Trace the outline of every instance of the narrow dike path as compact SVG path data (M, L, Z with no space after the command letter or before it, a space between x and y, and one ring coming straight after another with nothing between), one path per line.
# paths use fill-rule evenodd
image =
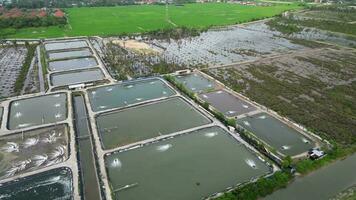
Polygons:
M76 139L78 147L79 157L79 162L81 185L81 192L84 200L101 200L99 185L95 163L93 148L91 137L91 132L89 127L88 116L83 96L79 95L73 97L74 108L75 116L75 121Z

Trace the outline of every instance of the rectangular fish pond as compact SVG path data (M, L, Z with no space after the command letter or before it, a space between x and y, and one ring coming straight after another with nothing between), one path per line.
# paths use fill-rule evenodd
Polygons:
M172 138L145 145L139 148L119 152L106 156L105 161L109 179L115 199L125 200L134 199L157 200L157 199L182 200L195 200L207 197L217 192L221 192L225 189L261 176L270 173L270 167L244 146L229 135L226 131L219 127L210 127Z
M59 73L54 73L50 75L51 85L56 87L59 86L71 85L75 84L91 82L102 80L105 78L104 75L100 69L101 68L96 68L94 69L69 72Z
M11 102L10 107L8 125L8 129L16 129L45 124L63 121L67 118L67 93L56 93L58 94L53 94L41 96L18 100Z
M68 128L64 124L51 127L22 132L0 137L0 178L5 178L46 167L65 161L68 157L68 146L69 142L68 135Z
M68 51L50 52L48 53L48 57L50 60L65 59L76 57L87 57L92 55L92 53L89 48L85 48L81 49Z
M65 200L73 200L73 188L72 173L69 168L58 168L52 170L33 175L23 178L5 183L0 186L0 199L3 200L52 200L56 199Z
M179 75L174 78L180 83L184 84L186 88L196 93L206 92L210 90L214 90L216 86L216 84L211 80L197 73L190 73L192 74L184 75Z
M202 99L207 102L220 112L224 114L225 116L230 117L234 117L243 114L256 110L256 107L249 103L227 92L223 90L219 90L219 91L209 93L201 94L198 96Z
M92 109L96 112L108 109L123 107L127 106L131 104L139 103L145 101L174 95L175 93L166 83L159 79L153 78L155 79L149 79L129 82L121 84L106 86L88 90L89 97Z
M95 58L93 57L87 57L83 58L79 58L62 60L54 61L49 62L49 70L54 72L65 71L81 69L84 69L96 67L98 64Z
M104 149L111 149L117 147L163 135L172 133L203 125L210 123L210 120L204 116L198 111L193 108L189 103L180 98L178 97L142 106L125 109L120 111L107 113L99 115L96 119L97 121L97 126Z
M45 49L48 51L57 50L68 49L79 48L88 47L88 45L86 41L82 40L78 41L66 41L56 42L46 43L45 45Z
M296 130L290 127L286 124L266 113L259 113L254 115L242 118L237 120L237 124L238 124L247 130L251 132L260 139L268 144L274 148L278 151L285 155L294 156L305 152L314 147L315 143L309 139L308 139Z

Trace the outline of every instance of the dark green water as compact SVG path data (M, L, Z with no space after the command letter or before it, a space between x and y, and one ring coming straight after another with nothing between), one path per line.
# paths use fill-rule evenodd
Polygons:
M10 112L8 124L8 129L15 129L27 127L44 124L52 123L62 121L67 118L67 95L64 93L57 93L59 94L54 94L29 98L11 102L10 107Z
M48 53L49 60L50 59L52 60L57 59L66 59L76 57L83 57L92 55L92 54L89 48L84 48L86 49L74 50L70 51L56 52Z
M82 41L72 41L54 42L45 44L45 49L48 51L55 50L68 49L75 48L79 48L88 47L88 45L85 41L81 40Z
M289 127L277 119L266 113L261 113L254 115L239 119L237 123L241 126L255 134L256 136L282 153L286 155L293 156L307 151L314 146L313 142L306 139L302 134L295 130Z
M78 71L74 72L64 73L57 73L51 74L51 85L56 86L61 86L77 84L96 81L104 79L104 75L99 68L98 69Z
M333 197L340 192L356 184L356 153L344 160L338 161L330 165L316 171L311 174L304 177L298 178L286 188L275 192L271 195L265 198L265 200L286 200L284 199L293 200L325 200L329 199Z
M254 155L222 129L218 127L213 127L200 130L184 135L151 144L135 149L119 153L112 154L106 157L106 164L109 176L115 194L115 199L124 200L135 200L139 199L150 200L197 200L210 195L216 192L220 192L229 187L262 175L269 173L269 167ZM133 185L131 187L124 189L125 185Z
M49 70L53 71L54 72L64 71L80 69L85 69L94 67L98 65L98 64L95 58L93 57L88 57L84 58L80 58L64 60L54 61L49 62Z
M29 177L19 179L15 181L8 182L0 186L0 199L3 200L72 200L73 191L72 176L70 169L66 168L58 168L60 169L55 169L38 174L29 176Z
M104 114L97 117L97 125L103 146L106 149L111 149L120 146L167 134L203 125L209 123L210 121L181 98L173 98L171 99L162 101L147 105L126 109L121 111Z
M91 105L92 108L95 112L108 109L122 107L132 104L154 99L171 96L176 93L166 84L162 81L158 79L147 79L144 80L129 82L122 84L101 87L93 89L88 91Z
M190 91L198 93L203 92L207 90L212 89L215 87L215 83L212 81L200 75L200 74L193 73L191 74L179 76L176 76L176 80L181 83L183 83Z
M87 117L87 113L83 97L81 96L76 96L72 99L74 100L75 116L76 136L78 141L79 161L81 177L82 186L83 194L85 200L101 200L95 164L95 159L93 153L93 148L91 139L90 135L91 135Z

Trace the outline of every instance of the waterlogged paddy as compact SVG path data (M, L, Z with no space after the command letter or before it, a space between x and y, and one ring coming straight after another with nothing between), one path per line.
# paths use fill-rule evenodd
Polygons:
M175 93L167 84L159 79L147 79L147 80L131 82L116 85L106 86L88 90L89 97L92 108L95 112L113 108L118 108L145 101L174 95Z
M70 72L62 73L57 73L51 74L51 85L54 86L62 86L75 84L91 82L102 80L104 79L104 75L100 69L96 69L81 71Z
M146 105L100 115L97 118L97 125L102 143L104 149L110 149L162 135L168 134L187 129L207 124L211 121L209 120L181 98L174 98Z
M85 41L81 40L82 41L72 41L54 42L45 44L45 48L47 51L58 50L66 49L81 48L88 47L88 45Z
M261 161L244 146L231 137L229 134L219 127L213 127L200 130L184 135L154 143L135 149L113 154L106 157L106 163L109 179L115 195L115 199L125 200L134 199L156 200L158 199L181 200L194 200L209 196L215 192L220 192L229 187L247 181L265 174L269 172L269 167Z
M72 174L69 168L58 168L38 174L29 176L29 177L19 179L15 181L8 182L0 186L0 199L3 200L48 200L50 199L71 200L73 199L72 195L73 191L72 180Z
M58 125L55 127L46 128L13 134L6 136L0 137L0 178L5 178L31 171L56 164L62 162L68 158L68 130L66 126L62 125Z
M219 90L219 91L208 93L203 94L199 95L200 98L207 102L219 111L228 117L232 117L247 113L256 110L256 107L245 101L240 99L237 97L223 90Z
M308 200L321 200L330 199L340 192L356 184L356 178L355 174L356 164L356 154L355 154L345 159L338 161L314 172L311 174L304 177L298 178L293 182L289 184L287 188L279 190L275 192L271 195L266 197L265 200L301 200L299 199Z
M11 102L10 107L10 112L8 124L8 129L15 129L45 124L57 122L65 120L67 117L67 95L64 93L54 94L24 99Z
M70 51L56 52L52 52L48 53L48 56L50 60L61 59L66 59L76 57L87 57L91 55L93 55L92 54L89 48L84 48L86 49L74 50Z
M180 75L175 77L178 82L184 84L186 88L187 88L193 92L199 93L202 92L209 90L213 90L215 87L216 86L214 82L206 78L201 75L194 73L186 75Z
M307 151L314 146L313 142L306 138L300 133L292 128L288 127L287 125L266 113L261 113L243 118L237 120L237 123L241 126L254 134L259 138L274 148L278 151L286 155L294 156Z
M92 68L98 65L98 64L95 58L93 57L88 57L86 58L79 58L66 60L54 61L49 62L49 69L52 71L58 72L59 71L66 71L70 70L83 69Z

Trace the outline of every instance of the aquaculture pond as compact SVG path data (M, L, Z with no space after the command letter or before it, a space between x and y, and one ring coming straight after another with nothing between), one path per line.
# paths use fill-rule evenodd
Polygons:
M48 51L57 50L68 49L79 48L88 47L88 46L87 42L83 40L78 40L80 41L68 41L56 42L46 43L45 45L45 49Z
M83 69L92 68L97 66L98 64L95 58L93 57L85 57L87 58L83 58L69 59L65 60L53 61L49 62L49 70L55 72L72 70Z
M88 90L88 92L92 109L96 112L99 111L113 108L117 108L127 106L131 104L139 103L145 101L174 95L175 93L166 83L159 79L145 79L147 80L134 81L115 85L100 87L93 89Z
M80 168L82 188L82 192L84 199L89 200L101 200L100 194L99 185L95 163L95 159L93 150L94 150L91 139L91 133L90 126L88 121L88 117L87 111L85 105L84 98L81 96L75 96L73 99L75 111L75 120L76 136L78 144L79 159L80 165L79 163Z
M199 93L202 92L214 89L216 85L215 84L214 82L207 78L199 74L195 73L190 73L192 74L184 75L179 75L175 77L178 82L184 84L186 88L187 88L193 92Z
M57 122L65 120L67 117L67 94L63 93L54 94L34 97L15 101L11 102L10 107L10 111L8 125L8 129L15 129L45 124Z
M256 110L256 107L249 103L231 94L224 90L220 90L218 91L212 92L210 93L200 94L199 97L208 103L226 116L229 117L234 117L239 115L248 113L253 111Z
M67 51L55 52L50 52L48 53L48 57L50 60L61 59L66 59L76 57L87 57L91 55L92 55L92 53L89 48L85 48L83 49Z
M155 137L195 127L207 124L211 121L192 107L192 106L182 99L178 97L137 107L130 108L116 112L107 113L100 115L96 118L99 133L104 149L109 149Z
M59 168L33 175L23 178L5 183L0 186L0 200L47 200L52 199L69 200L73 200L73 191L72 174L70 168Z
M59 125L51 127L39 129L23 132L22 132L0 137L0 178L6 178L52 165L65 161L68 157L68 128L64 125Z
M298 178L284 189L279 190L275 192L271 195L266 197L265 200L301 200L299 199L308 200L320 200L331 199L341 192L348 188L356 185L356 178L355 174L356 164L356 154L355 154L345 159L336 162L318 170L306 176Z
M266 174L270 172L270 168L248 149L233 138L224 130L219 127L210 127L212 128L201 129L194 132L143 146L139 148L111 154L106 157L106 165L109 178L115 198L121 200L136 199L155 200L159 199L180 200L191 200L202 199L216 192L220 192L227 188Z
M102 72L99 68L96 69L86 70L70 72L58 73L51 74L51 85L54 86L61 86L77 84L82 83L92 82L102 80L105 78L103 73Z
M3 107L0 107L0 129L1 127L2 121L3 111Z
M294 156L303 153L307 151L311 148L315 146L314 142L308 139L296 130L290 127L284 123L277 119L266 113L259 113L254 115L242 118L237 120L237 123L244 128L254 134L259 138L277 150L285 155Z

